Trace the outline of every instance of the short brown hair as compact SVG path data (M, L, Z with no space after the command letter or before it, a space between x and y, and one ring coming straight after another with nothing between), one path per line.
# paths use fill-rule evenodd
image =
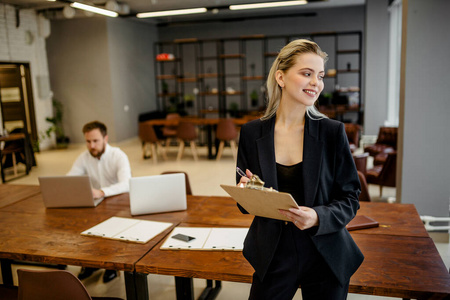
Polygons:
M105 137L107 134L107 126L102 123L98 121L93 121L84 125L82 131L84 134L91 131L95 129L99 129L103 137Z

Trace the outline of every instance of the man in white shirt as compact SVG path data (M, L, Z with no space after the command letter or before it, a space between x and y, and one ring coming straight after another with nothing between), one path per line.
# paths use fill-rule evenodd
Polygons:
M109 146L108 141L107 128L102 122L94 121L84 125L83 130L87 148L76 160L67 175L71 176L82 175L89 175L93 187L92 191L94 198L107 197L127 192L129 192L129 180L131 177L131 169L127 155L123 151L116 147ZM117 272L113 270L105 270L103 281L106 283L117 277ZM98 269L90 268L83 268L78 276L80 280L86 278Z

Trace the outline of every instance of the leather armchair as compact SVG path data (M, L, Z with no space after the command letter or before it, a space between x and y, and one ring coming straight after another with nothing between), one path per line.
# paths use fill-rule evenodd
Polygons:
M397 147L397 143L398 127L380 127L380 128L377 140L375 144L364 147L364 152L368 152L370 156L374 156L374 165L382 165L386 160L388 156L388 153L392 153L396 151Z
M350 147L350 149L352 153L358 148L361 126L357 124L349 123L344 123L345 127L345 131L347 136Z
M380 198L382 195L382 190L383 186L396 187L396 163L397 153L393 152L387 154L387 158L385 162L381 165L376 165L371 169L367 170L366 179L368 184L376 184L380 186Z

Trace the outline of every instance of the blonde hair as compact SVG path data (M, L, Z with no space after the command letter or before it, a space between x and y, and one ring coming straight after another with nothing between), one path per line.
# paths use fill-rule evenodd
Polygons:
M299 55L307 53L313 53L319 55L324 60L324 64L328 59L328 55L320 49L320 47L314 42L304 39L298 39L291 42L281 49L277 57L273 63L268 76L266 84L267 88L268 102L264 116L260 119L269 119L277 112L281 98L281 89L276 80L276 72L279 70L284 73L296 64L296 59ZM320 113L314 105L310 106L307 106L306 112L309 117L313 119L318 119L327 118L324 114Z

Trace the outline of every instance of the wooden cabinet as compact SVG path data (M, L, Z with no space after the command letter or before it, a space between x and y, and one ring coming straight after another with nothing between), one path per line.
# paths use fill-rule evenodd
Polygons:
M265 106L265 82L270 68L280 49L290 41L299 38L306 38L316 41L329 56L329 60L326 65L325 89L318 105L332 117L347 121L362 123L363 111L362 90L362 34L359 30L352 32L332 32L282 36L273 36L255 35L232 38L199 40L200 39L186 39L155 43L155 55L165 53L172 54L167 59L161 60L156 59L156 79L158 108L168 112L176 111L190 115L206 116L210 115L224 117L228 115L238 115L259 110Z

